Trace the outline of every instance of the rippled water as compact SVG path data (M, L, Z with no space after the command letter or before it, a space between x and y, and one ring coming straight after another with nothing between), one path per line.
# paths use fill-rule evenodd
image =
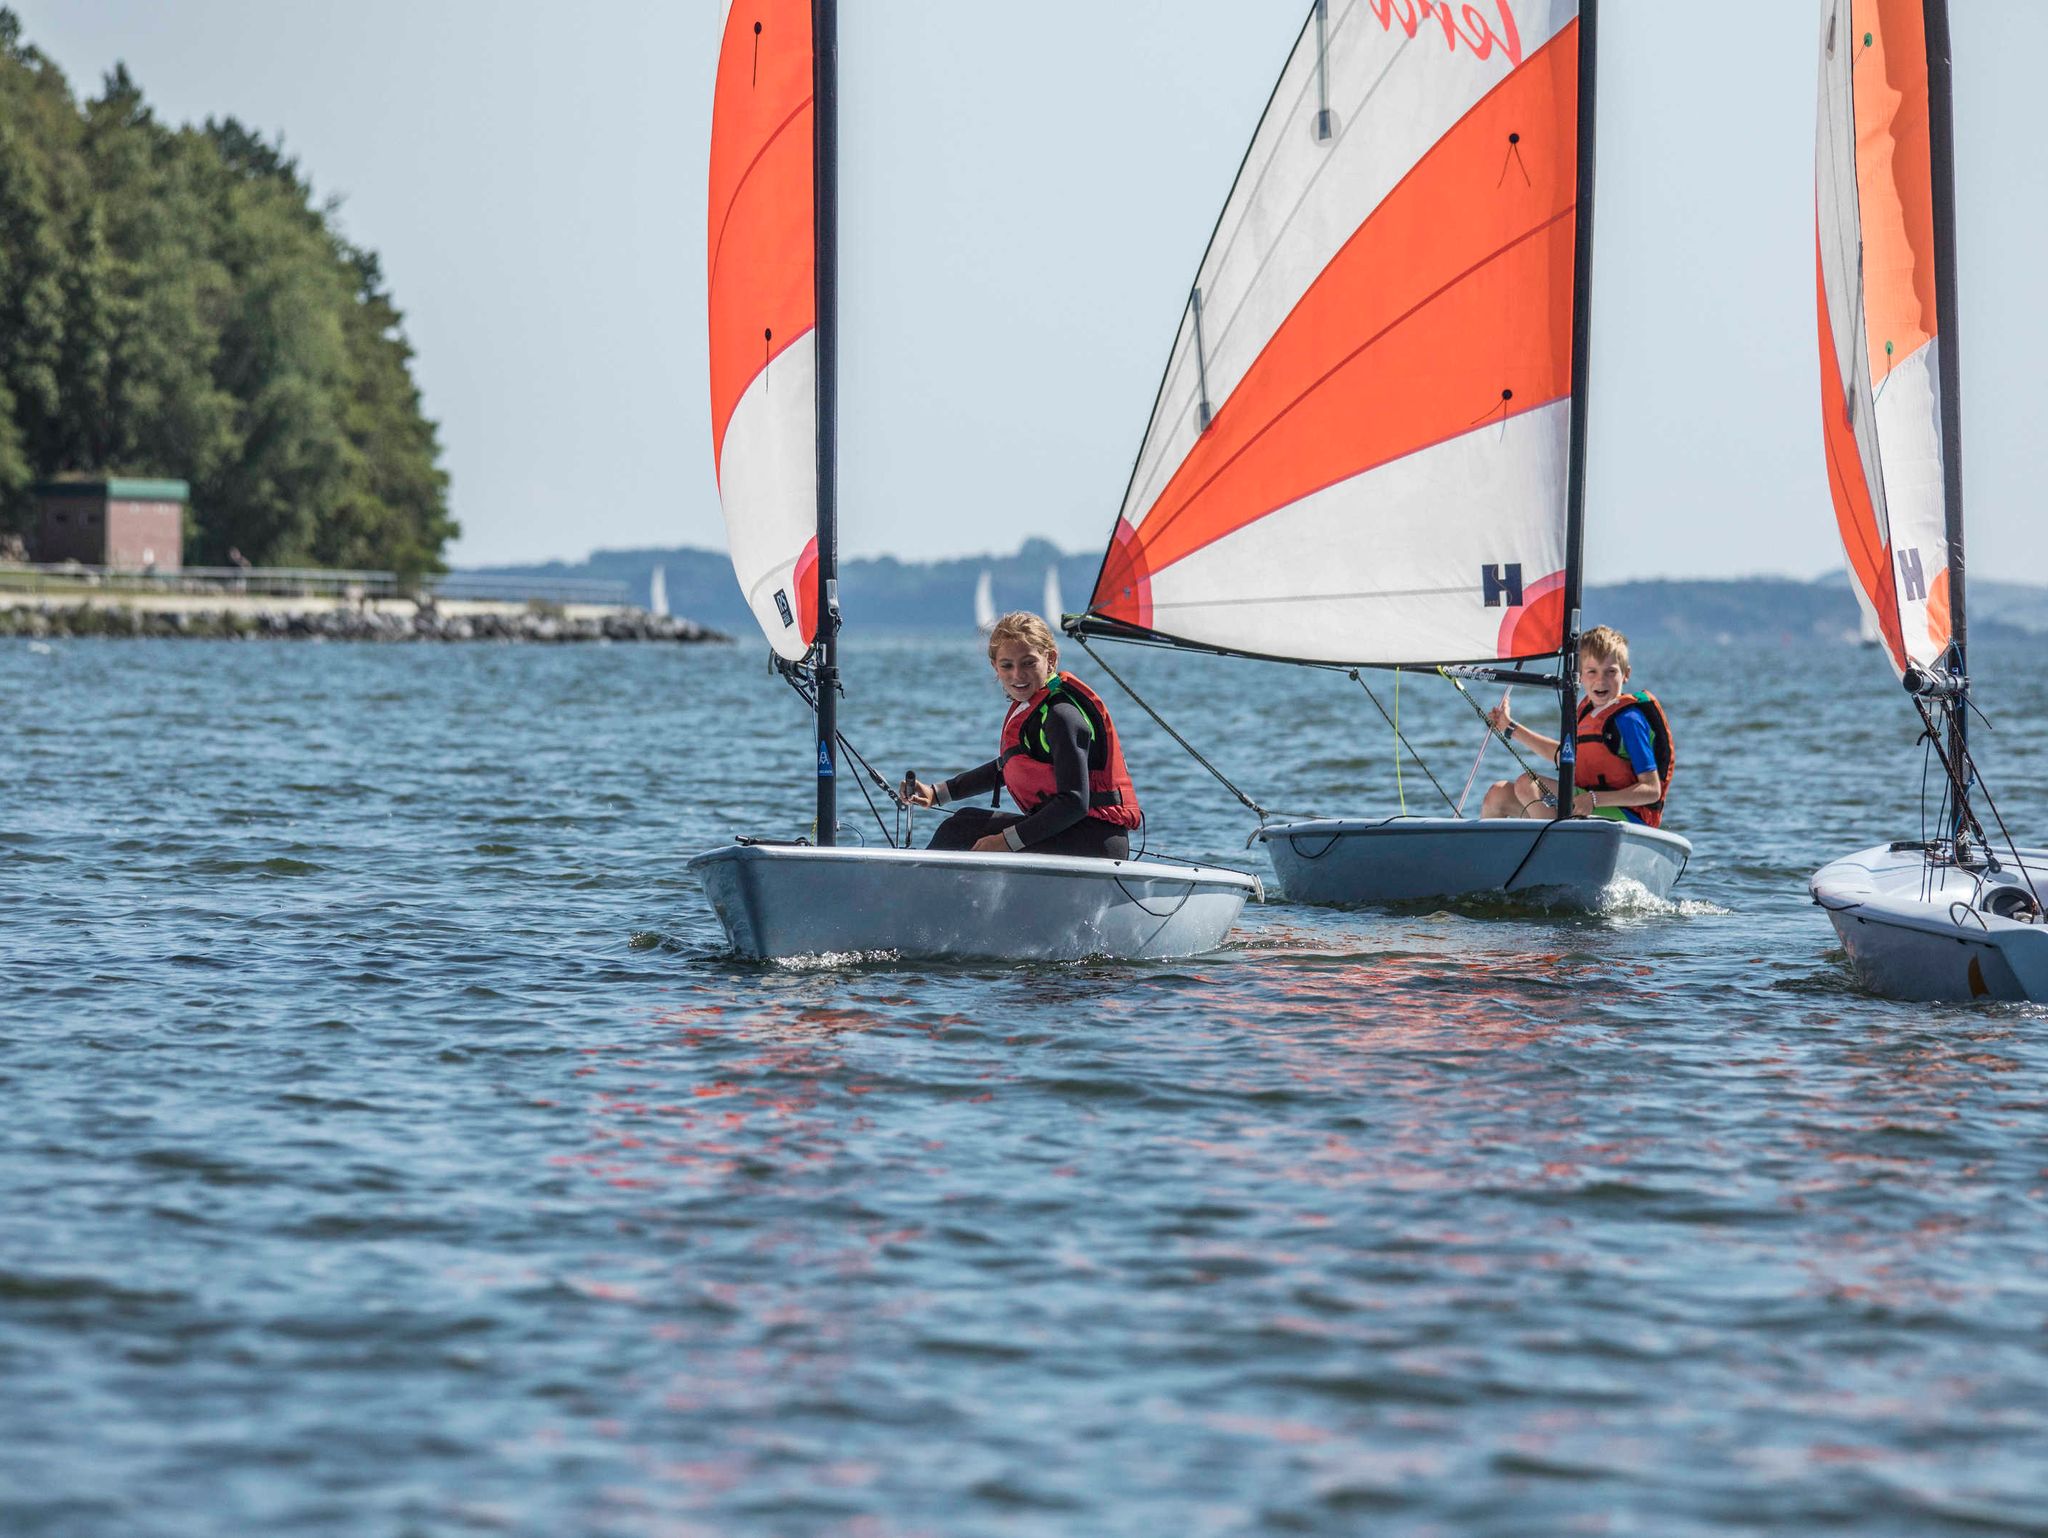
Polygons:
M1254 910L1227 951L1187 964L962 969L735 965L682 860L733 831L804 832L809 792L803 709L749 648L414 648L121 642L0 646L0 1532L13 1535L410 1534L779 1535L2048 1533L2048 1019L2032 1008L1899 1006L1858 995L1802 883L1820 861L1920 825L1911 718L1868 652L1717 648L1638 660L1681 724L1676 826L1699 846L1676 905L1586 920L1531 912ZM1395 804L1389 732L1343 677L1118 650L1111 659L1260 800L1295 811L1365 811ZM851 731L885 771L941 773L987 756L1000 708L969 638L944 646L853 637ZM2048 830L2043 694L2016 648L1981 647L1987 762L2016 829ZM1119 707L1162 848L1242 864L1248 817L1129 707ZM1455 795L1477 742L1472 714L1432 680L1408 680L1399 708Z

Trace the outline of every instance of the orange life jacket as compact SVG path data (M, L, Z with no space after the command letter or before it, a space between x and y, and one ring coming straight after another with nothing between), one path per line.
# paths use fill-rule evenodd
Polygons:
M1056 794L1058 789L1045 729L1053 707L1063 701L1077 707L1089 729L1087 815L1123 828L1136 829L1141 821L1137 792L1125 765L1118 735L1105 704L1092 690L1061 671L1027 702L1014 706L1006 717L999 744L999 760L1004 784L1020 811L1028 814Z
M1669 795L1676 756L1666 713L1654 695L1644 690L1622 695L1615 703L1595 713L1591 700L1580 701L1576 747L1575 785L1582 789L1618 790L1634 785L1646 766L1633 765L1623 752L1616 718L1631 709L1642 711L1650 729L1656 768L1662 783L1662 796L1654 803L1629 809L1640 815L1647 826L1659 827Z

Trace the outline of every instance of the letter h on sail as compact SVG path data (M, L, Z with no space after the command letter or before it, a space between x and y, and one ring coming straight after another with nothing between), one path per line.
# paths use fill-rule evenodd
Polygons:
M1489 608L1500 607L1504 596L1508 607L1520 607L1523 603L1522 567L1520 563L1510 563L1505 566L1489 565L1482 567L1484 606Z
M1917 546L1901 550L1898 554L1899 577L1904 597L1909 601L1924 601L1926 597L1926 584L1920 552Z

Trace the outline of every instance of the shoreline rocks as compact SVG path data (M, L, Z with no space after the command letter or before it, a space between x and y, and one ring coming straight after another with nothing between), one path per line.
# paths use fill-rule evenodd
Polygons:
M550 604L481 612L442 613L428 605L411 614L384 609L342 607L315 611L263 608L161 610L114 604L67 604L45 601L0 608L0 636L39 639L68 637L321 640L397 643L480 641L513 643L650 642L723 642L730 638L690 620L625 608L599 616L571 615Z

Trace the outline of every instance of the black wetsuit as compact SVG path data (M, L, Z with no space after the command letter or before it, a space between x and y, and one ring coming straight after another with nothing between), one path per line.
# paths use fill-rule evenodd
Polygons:
M1056 793L1027 814L982 807L962 807L937 828L927 847L935 849L968 849L982 837L1015 829L1008 839L1012 848L1044 853L1127 859L1130 853L1129 830L1087 814L1090 733L1086 719L1074 703L1057 699L1047 715L1045 735L1051 747ZM992 760L940 784L942 803L973 798L994 791L1002 781L1000 760Z

